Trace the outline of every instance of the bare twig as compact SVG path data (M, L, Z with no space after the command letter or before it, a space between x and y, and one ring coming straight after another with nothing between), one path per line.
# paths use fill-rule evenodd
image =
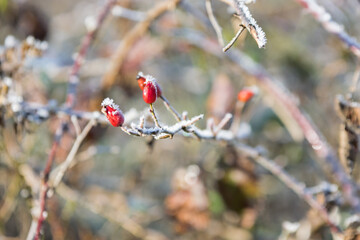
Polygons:
M246 27L246 28L255 40L257 43L259 48L263 48L267 42L265 34L262 29L257 23L255 19L252 16L248 8L242 0L234 0L234 6L236 10L237 14L236 16L242 21L242 25Z
M305 113L300 110L295 101L295 97L275 80L269 76L269 75L262 66L254 62L251 58L239 51L232 49L234 50L225 54L227 58L228 58L240 67L246 74L255 78L260 87L262 87L274 100L278 102L299 127L312 148L321 161L321 165L329 168L332 177L341 185L345 198L353 208L355 212L360 213L360 202L356 192L357 187L344 170L339 161L335 153L316 127ZM177 35L185 38L190 42L215 56L222 57L221 52L216 45L201 34L193 31L189 33L183 31Z
M224 47L223 47L222 51L223 49L223 52L225 52L232 47L235 42L244 30L246 28L242 25L240 25L240 28L236 34L230 42Z
M354 54L358 57L360 57L360 43L359 43L345 31L343 26L332 19L331 15L325 10L325 8L320 5L314 0L294 0L299 3L312 14L317 21L322 25L325 30L332 34L336 35L341 41L345 43L350 50Z
M152 116L155 123L156 127L161 128L157 117L154 109L153 104L149 104L150 106L150 112Z
M240 124L242 111L244 109L245 103L241 101L237 101L236 103L234 116L232 124L230 129L234 132L235 135L237 135L238 129Z
M91 43L95 37L98 30L102 24L105 18L108 14L111 8L116 1L114 0L109 0L104 6L99 15L97 19L95 28L88 32L82 41L80 49L76 56L74 63L70 72L67 94L66 103L66 109L71 109L75 106L76 92L76 88L78 83L78 79L77 75L81 66L82 66L83 60L89 48ZM67 127L67 123L63 120L56 133L52 148L47 161L46 166L43 172L43 177L42 186L40 194L40 209L34 240L38 240L40 236L40 233L44 219L45 206L47 195L49 185L48 184L49 175L51 170L52 164L55 157L55 153L58 146L63 133ZM30 231L28 235L32 234Z
M28 239L30 236L30 240L34 235L34 240L35 240L39 239L40 235L41 228L44 220L45 220L45 212L46 197L49 187L48 183L49 175L51 170L52 164L54 160L56 151L60 142L62 136L67 126L67 124L63 123L57 131L55 135L55 136L51 150L47 160L45 168L43 171L43 176L41 184L40 194L39 199L40 199L39 208L40 208L38 212L39 213L37 221L36 228L30 228L30 230L35 230L35 232L29 231L28 235ZM37 212L36 210L33 212Z
M232 117L232 114L228 113L227 113L216 127L214 130L213 134L216 135L217 135L218 132L225 127L225 125L229 122Z
M143 137L146 136L152 136L156 138L157 139L162 139L165 135L169 135L169 137L170 137L179 132L182 130L193 127L194 124L198 121L203 118L203 115L198 115L189 120L185 120L178 122L172 126L166 126L166 125L159 127L150 128L146 128L141 126L143 124L138 125L132 124L130 128L124 126L120 128L124 131L124 132L130 135L139 136ZM187 130L190 132L193 130Z
M73 124L77 137L80 135L81 131L78 119L75 115L71 115L70 120L71 118L71 121Z
M103 89L108 89L116 82L118 74L120 71L124 61L128 53L131 48L141 37L145 35L152 22L166 12L174 9L179 4L181 0L173 0L161 2L148 11L145 20L139 22L125 35L120 44L116 50L112 58L110 67L103 77L102 85Z
M58 168L52 171L50 182L51 187L56 188L62 179L65 173L72 163L79 148L81 144L89 132L96 123L95 119L91 119L80 134L77 137L74 143L72 148L69 153L66 159Z
M318 211L318 212L330 228L333 233L338 234L343 233L339 226L331 220L331 218L325 208L314 199L303 183L300 183L287 173L278 165L273 161L267 158L262 156L257 150L245 145L237 143L235 145L239 151L252 159L257 163L269 171L288 187L292 190L312 208Z
M181 121L181 116L169 102L165 97L166 96L161 95L160 98L163 100L164 104L168 110L168 111L172 113L172 114L175 118L177 121Z
M216 33L219 44L223 47L224 46L224 42L222 34L222 30L221 27L217 21L214 15L211 3L211 0L206 0L205 3L207 13L209 17L211 23Z
M111 11L113 16L118 17L125 18L129 20L136 21L142 21L145 19L146 15L146 13L125 8L119 5L117 5L113 7L112 11Z
M86 198L76 191L70 188L64 184L60 182L57 188L56 193L68 201L76 203L80 206L86 208L91 211L101 216L118 225L126 231L133 235L135 237L141 239L146 239L151 233L145 229L140 225L136 222L124 214L115 214L102 206L93 202ZM37 175L30 166L26 164L19 165L19 170L20 174L24 177L25 182L30 186L33 192L36 192L41 180L37 176ZM28 236L27 240L31 240L33 238Z

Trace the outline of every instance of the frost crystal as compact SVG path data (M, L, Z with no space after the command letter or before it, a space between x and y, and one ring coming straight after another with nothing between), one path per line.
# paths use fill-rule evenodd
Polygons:
M146 82L150 81L151 82L156 82L156 80L153 76L149 75L147 75L145 76Z
M105 98L101 104L101 106L109 106L115 109L120 111L119 107L118 105L114 103L113 99L107 98Z
M257 43L259 48L263 48L267 42L265 34L261 27L258 25L256 21L252 16L250 12L248 7L245 4L243 0L234 0L235 5L240 19L241 19L243 24L254 38Z
M4 45L7 48L12 48L16 46L17 41L15 37L11 35L9 35L5 38Z
M93 16L87 16L84 21L85 26L88 32L93 32L97 27L97 21L95 17Z
M35 38L32 36L28 36L26 39L26 43L31 46L33 46L35 43Z
M141 77L145 78L145 74L144 76L143 72L138 72L138 74L137 75Z

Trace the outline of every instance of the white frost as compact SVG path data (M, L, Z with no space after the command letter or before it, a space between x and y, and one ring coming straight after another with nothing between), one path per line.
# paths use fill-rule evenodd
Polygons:
M120 109L118 105L114 103L113 99L107 98L106 98L102 101L101 106L109 106L115 109L120 111Z

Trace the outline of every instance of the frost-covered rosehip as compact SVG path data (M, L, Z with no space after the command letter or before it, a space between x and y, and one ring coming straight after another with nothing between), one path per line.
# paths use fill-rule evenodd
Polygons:
M136 78L139 86L141 90L143 90L145 85L146 77L144 76L142 72L139 72Z
M146 75L146 76L141 72L139 72L136 79L137 79L138 83L139 86L141 90L144 90L145 84L145 83L148 79L154 82L155 82L157 93L157 97L160 97L162 95L162 91L160 86L155 79L155 78L150 75Z
M105 98L101 104L102 108L101 111L107 118L111 124L115 127L121 127L124 122L124 116L122 112L119 108L119 106L115 104L113 100L109 98Z
M240 102L247 102L256 94L257 94L258 91L256 87L246 87L239 91L238 95L237 97Z
M157 97L157 91L156 82L151 79L147 79L145 83L145 85L143 91L143 99L146 103L151 104L155 102Z

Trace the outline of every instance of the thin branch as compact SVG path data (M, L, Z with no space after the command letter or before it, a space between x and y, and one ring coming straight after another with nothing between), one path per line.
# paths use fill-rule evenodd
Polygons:
M109 0L104 6L99 15L97 19L95 28L88 32L84 38L81 44L80 49L76 56L74 63L70 72L67 94L66 103L66 109L72 109L75 104L76 94L76 90L78 82L79 81L77 75L83 62L83 60L89 48L91 43L94 39L98 30L102 24L116 0ZM44 219L44 214L47 195L49 184L48 186L48 182L49 176L56 151L63 133L67 129L67 123L63 119L61 124L58 128L55 137L50 153L47 160L45 169L43 171L43 177L42 186L40 194L40 209L34 240L38 240L40 238L40 234L42 226Z
M218 22L217 21L214 15L212 6L211 1L212 0L206 0L205 3L207 13L209 17L209 19L216 33L219 44L223 47L225 45L224 42L222 34L222 29Z
M153 104L150 104L150 112L152 116L155 123L156 127L161 128L157 117L154 109Z
M73 124L76 134L77 137L80 135L81 131L78 119L76 116L72 115L70 118L72 123L73 123Z
M42 227L43 222L45 219L45 207L48 190L49 189L48 182L49 176L51 169L55 156L55 154L63 134L67 127L67 124L63 123L60 128L59 127L55 135L55 136L50 153L47 160L45 168L43 171L43 177L42 179L39 200L40 200L39 207L39 213L37 221L36 227L31 227L29 232L28 234L28 238L32 238L32 236L34 236L34 240L38 240L40 236L40 232ZM36 230L33 233L32 230Z
M76 95L76 91L77 85L79 81L77 76L80 69L84 61L85 56L91 44L95 38L97 33L102 25L106 17L109 13L111 9L116 2L116 0L108 0L107 2L101 10L97 18L95 28L91 29L83 39L79 50L77 54L74 62L70 71L67 98L66 103L66 107L73 108L75 104Z
M223 47L222 51L223 49L223 52L225 52L232 47L235 42L244 30L246 28L242 25L240 25L240 28L236 34L230 42L224 47Z
M13 109L13 113L18 117L22 119L26 119L30 121L35 121L36 123L40 123L47 120L52 116L56 116L62 118L66 116L67 117L90 121L93 119L97 121L95 123L110 124L104 115L97 111L91 112L74 110L63 107L58 107L51 99L46 106L38 103L28 102L19 102L15 101L6 103ZM125 121L128 122L132 121L141 115L148 113L148 108L143 109L142 111L138 111L133 108L124 114Z
M216 45L200 33L193 31L190 33L183 31L178 31L176 35L177 36L185 38L191 43L201 48L207 52L219 57L225 57L225 56L241 68L244 73L253 77L256 79L259 86L263 88L273 99L279 103L286 112L288 116L291 116L294 121L302 131L306 139L321 161L321 166L325 166L329 168L331 175L340 185L344 193L345 198L357 213L360 213L360 202L356 192L357 188L355 184L349 177L340 164L336 154L316 127L305 113L301 111L294 99L296 98L284 87L280 85L276 79L270 77L263 67L255 62L245 54L234 49L223 56Z
M333 233L341 235L342 231L336 223L334 223L326 210L320 203L316 201L307 189L304 184L299 182L287 173L278 165L273 161L267 158L262 156L257 150L245 145L237 143L235 145L239 151L252 159L257 163L266 169L270 172L275 176L289 188L293 191L311 207L317 211L326 223L330 228Z
M332 34L336 35L340 40L346 44L350 51L358 57L360 57L360 43L359 43L345 31L343 26L332 19L331 15L325 10L325 8L320 5L314 0L295 0L311 13L316 20L322 25L325 30Z
M73 144L73 146L68 155L65 161L56 169L52 171L50 183L51 187L56 188L59 184L68 168L70 167L81 144L84 140L85 138L92 128L96 123L95 119L91 119L80 134L78 136Z
M237 135L239 126L240 125L241 117L242 112L245 106L245 102L239 101L237 101L235 107L235 111L233 121L230 129L231 129L232 133L233 131L235 135Z
M189 120L185 120L178 122L175 124L171 126L167 126L165 125L160 127L146 128L141 124L141 120L139 125L131 124L131 128L126 127L126 126L121 127L122 130L129 135L144 137L145 136L152 136L156 138L157 139L161 139L165 136L169 135L169 137L171 137L177 133L185 129L189 132L193 132L192 128L195 123L203 118L203 115L199 115L194 117Z
M146 13L125 8L119 5L117 5L113 7L111 12L113 16L118 17L119 17L134 21L143 21L146 17Z
M73 190L64 184L60 182L57 188L56 193L68 201L76 203L80 206L85 208L98 215L102 216L108 220L115 223L135 237L141 239L146 239L152 233L145 229L140 225L136 222L124 214L114 214L114 212L108 210L102 206L93 202L86 198L81 194L74 190ZM30 166L26 164L19 165L19 173L23 176L25 181L28 186L30 186L33 192L36 193L37 189L41 181L33 170ZM33 238L28 236L27 240L31 240Z
M231 119L233 117L232 114L228 113L227 113L216 127L214 130L213 134L216 136L219 131L225 127L225 126Z
M168 110L168 111L172 113L172 114L175 118L177 121L181 121L182 119L181 115L176 111L174 107L172 107L172 106L167 99L168 98L164 98L166 97L162 95L160 97L163 101L165 106Z
M258 25L256 21L252 16L248 8L242 0L234 0L234 6L236 10L237 14L234 16L236 16L242 21L242 25L244 25L257 43L259 48L263 48L267 42L265 34L261 27Z
M116 50L112 58L110 67L105 74L102 81L102 88L107 89L111 87L117 80L118 73L120 72L121 68L126 57L132 46L143 36L147 33L148 29L154 20L156 19L166 12L175 9L181 0L173 0L169 1L160 2L147 12L146 19L142 21L137 23L128 33L126 33L120 44Z

